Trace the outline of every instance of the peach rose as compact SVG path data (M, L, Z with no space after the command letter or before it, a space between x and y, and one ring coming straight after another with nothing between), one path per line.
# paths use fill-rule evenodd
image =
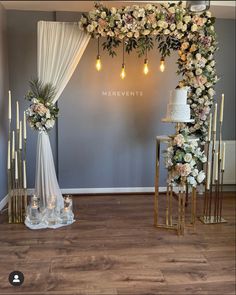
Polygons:
M42 103L38 103L34 105L33 110L34 112L40 114L38 115L42 116L47 113L47 109L48 110Z

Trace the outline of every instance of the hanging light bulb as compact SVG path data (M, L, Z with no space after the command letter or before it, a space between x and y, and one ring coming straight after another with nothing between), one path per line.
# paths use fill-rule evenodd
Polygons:
M164 59L162 56L160 63L160 71L163 72L165 71L165 64Z
M125 66L124 62L122 65L122 68L120 76L122 80L126 77Z
M100 45L99 47L100 43L99 45L100 41L100 38L98 38L98 52L96 62L96 67L97 71L100 71L102 67L100 53Z
M144 65L143 72L146 76L148 74L149 70L148 65L147 50L146 48L145 56Z
M123 80L126 76L125 66L124 59L124 38L123 40L123 58L122 69L120 75L121 79Z
M101 64L101 60L100 55L97 55L96 63L96 67L97 71L100 71L102 66Z
M148 59L145 59L144 62L144 66L143 71L145 75L147 75L149 71L148 64Z

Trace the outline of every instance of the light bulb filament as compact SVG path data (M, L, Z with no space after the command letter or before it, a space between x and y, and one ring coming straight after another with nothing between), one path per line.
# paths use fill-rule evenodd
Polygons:
M163 72L165 71L165 63L163 58L162 57L160 64L160 71Z
M146 58L144 62L144 67L143 71L145 75L147 75L149 71L148 65L148 61Z
M126 77L125 66L125 64L122 64L122 68L120 76L122 80Z
M100 71L102 66L101 64L101 60L100 55L98 55L96 61L96 67L97 71Z

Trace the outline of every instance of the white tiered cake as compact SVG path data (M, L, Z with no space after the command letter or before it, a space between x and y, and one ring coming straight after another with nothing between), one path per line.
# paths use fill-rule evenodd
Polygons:
M187 95L188 89L186 88L181 88L171 91L171 93L170 100L167 106L167 113L166 118L162 121L183 122L187 122L191 121L190 118L190 107L187 103Z

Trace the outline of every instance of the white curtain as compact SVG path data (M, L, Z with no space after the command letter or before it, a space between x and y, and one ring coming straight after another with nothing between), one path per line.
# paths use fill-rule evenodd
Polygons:
M80 30L77 23L54 22L40 21L38 24L38 79L45 83L51 83L56 89L56 95L52 102L55 104L71 77L86 48L90 38L90 35ZM39 132L37 146L36 167L35 188L35 192L41 199L41 204L42 208L46 208L47 200L52 196L57 196L57 210L63 209L63 199L59 187L55 171L54 163L51 148L48 134L45 132Z

